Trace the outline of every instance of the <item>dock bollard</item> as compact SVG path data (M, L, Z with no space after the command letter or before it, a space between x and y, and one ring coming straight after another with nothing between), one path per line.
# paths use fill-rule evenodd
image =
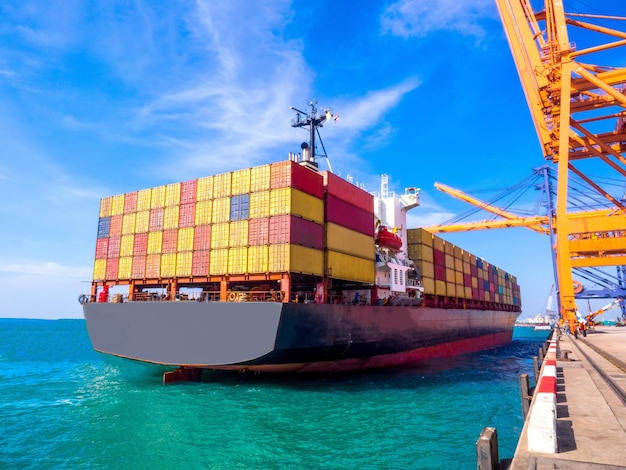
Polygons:
M476 443L477 461L477 470L496 470L499 466L498 444L496 428L490 427L485 427L481 433L479 438Z

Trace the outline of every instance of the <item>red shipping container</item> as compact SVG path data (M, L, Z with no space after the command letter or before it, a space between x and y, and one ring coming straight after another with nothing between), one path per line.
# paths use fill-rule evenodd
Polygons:
M196 227L194 231L194 241L193 250L206 250L210 249L211 233L211 225L202 225Z
M105 276L106 280L113 280L117 279L118 276L119 258L114 258L110 259L107 259L106 266L106 272Z
M192 203L196 201L197 180L192 180L190 181L186 181L181 183L181 193L180 202L181 204Z
M253 218L255 219L250 219L248 229L248 241L249 245L256 246L261 245L265 245L269 244L269 218Z
M369 212L355 206L345 201L328 194L326 207L327 211L327 222L331 222L364 234L370 236L374 236L374 216L373 212Z
M161 254L153 254L151 255L147 255L146 260L145 277L154 279L160 277L160 266Z
M320 250L323 249L323 226L313 222L296 216L288 215L282 215L278 216L274 216L269 219L269 244L280 244L287 243L305 246Z
M132 213L137 211L137 204L138 192L131 192L133 193L129 193L125 194L124 205L124 214Z
M146 233L139 234L135 234L133 246L133 256L144 256L147 254L148 234Z
M445 267L445 253L442 251L434 248L433 251L433 255L434 265L437 266L441 266Z
M163 231L162 244L162 253L173 253L177 251L178 233L178 229L172 229Z
M465 274L463 275L464 285L466 287L470 287L472 286L471 275L469 274Z
M478 276L478 270L476 266L474 265L470 265L470 270L471 276L476 277Z
M297 189L321 199L324 197L323 177L317 172L311 170L291 160L270 164L270 189L276 189L290 187Z
M109 238L108 250L107 257L110 258L119 258L120 254L120 250L121 236L115 236ZM107 264L107 270L108 268L108 262ZM117 275L114 277L117 278Z
M131 271L131 275L132 279L141 279L145 278L146 256L142 255L140 256L133 256L132 263Z
M108 257L108 251L109 239L107 238L101 238L97 239L96 244L95 259L103 259Z
M180 205L179 218L179 227L183 228L184 227L191 227L194 225L195 217L195 203L186 203Z
M150 210L149 223L149 231L158 231L163 229L164 208L155 208Z
M122 233L122 227L123 215L117 215L111 217L109 236L111 237L116 236L120 236Z
M472 288L472 299L475 300L481 300L479 296L479 289L477 288Z
M444 265L435 265L434 268L435 279L445 281L446 279L446 269Z
M324 184L327 195L330 195L347 202L368 212L374 212L373 196L369 193L340 177L325 170L322 174Z
M210 250L200 250L194 252L192 256L192 276L208 276L209 270Z

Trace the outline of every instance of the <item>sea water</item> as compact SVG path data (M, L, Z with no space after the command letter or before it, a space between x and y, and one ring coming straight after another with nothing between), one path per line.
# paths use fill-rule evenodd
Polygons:
M160 468L219 469L476 469L475 442L486 425L497 428L500 458L512 457L523 424L519 383L520 373L533 374L532 358L546 338L547 332L515 338L511 345L408 369L343 375L304 377L205 372L201 382L162 386L161 377L166 368L102 355L92 350L83 320L22 320L0 319L0 468L55 468L146 469Z

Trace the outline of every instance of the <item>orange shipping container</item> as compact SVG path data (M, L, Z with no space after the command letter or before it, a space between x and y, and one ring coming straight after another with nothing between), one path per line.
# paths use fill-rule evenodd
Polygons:
M160 274L161 254L149 254L146 258L146 269L145 267L146 274L146 278L155 279L160 278Z
M196 226L194 232L194 243L193 250L206 250L210 249L211 231L211 226L209 225ZM207 272L208 270L208 264L207 266Z
M124 206L123 213L126 214L133 213L137 211L137 191L125 194L124 199Z
M109 236L120 236L122 233L122 228L123 216L121 215L116 215L111 217Z
M133 256L132 261L132 266L131 279L141 279L145 278L146 255L142 255L140 256Z

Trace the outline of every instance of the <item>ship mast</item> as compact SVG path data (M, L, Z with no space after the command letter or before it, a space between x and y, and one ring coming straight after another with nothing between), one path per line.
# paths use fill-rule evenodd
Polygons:
M289 108L296 112L296 116L291 123L291 127L308 127L309 133L309 142L303 142L301 146L303 153L303 157L304 161L310 162L317 166L316 158L326 158L329 169L332 173L331 165L319 132L319 127L323 127L323 124L333 118L336 120L338 116L333 113L331 108L323 108L318 116L317 100L313 99L308 104L311 109L309 113L300 110L292 106ZM324 154L316 154L316 134L319 141Z

